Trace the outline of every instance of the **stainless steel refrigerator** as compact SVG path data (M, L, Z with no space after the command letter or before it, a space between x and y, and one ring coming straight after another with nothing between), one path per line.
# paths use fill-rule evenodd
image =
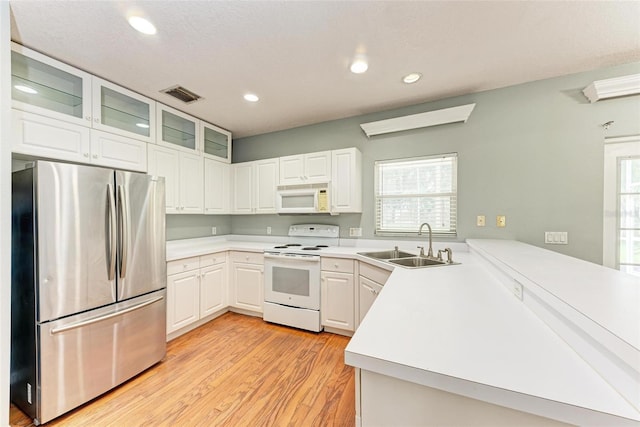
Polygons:
M38 424L44 423L96 397L160 361L166 353L166 306L165 213L164 178L96 167L38 161L30 168L12 174L12 305L11 400Z

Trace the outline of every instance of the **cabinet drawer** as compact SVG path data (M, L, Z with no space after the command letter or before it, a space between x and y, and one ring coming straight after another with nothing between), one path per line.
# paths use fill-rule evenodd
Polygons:
M360 262L359 267L359 274L383 286L392 272L369 264L368 263Z
M176 260L171 261L167 263L167 275L171 275L196 269L199 269L200 265L199 261L199 257L190 257L192 258L187 258Z
M242 252L234 251L230 253L230 257L232 261L245 263L256 264L264 264L264 258L263 253L249 252Z
M199 260L200 264L200 268L207 267L213 265L220 264L226 262L226 252L219 252L200 256Z
M349 273L354 273L354 264L353 260L349 259L339 258L333 258L321 257L321 270L326 271L331 271Z

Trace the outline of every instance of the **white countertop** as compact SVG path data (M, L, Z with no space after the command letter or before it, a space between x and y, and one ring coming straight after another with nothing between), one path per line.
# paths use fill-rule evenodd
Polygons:
M610 331L635 349L640 349L640 278L592 263L515 241L483 239L469 241L470 246L488 253L500 262L538 284L543 284L544 289L579 312Z
M553 331L490 274L477 255L461 253L457 258L461 265L419 270L395 269L379 296L351 340L345 352L346 363L366 370L544 416L582 425L609 425L625 420L608 418L605 414L613 414L624 419L640 421L640 413L630 404ZM518 257L511 246L512 257Z
M548 417L584 425L611 425L612 418L605 414L613 414L615 422L640 421L640 413L631 405L554 332L488 272L483 260L476 254L465 252L460 244L442 244L434 242L434 247L454 246L454 259L462 264L428 269L414 269L396 268L348 345L344 355L347 364L397 378ZM225 250L243 250L259 252L277 243L286 242L286 238L229 236L167 242L167 261ZM491 246L491 250L504 250L504 256L528 274L546 281L552 273L536 267L536 262L518 264L517 242L475 240ZM364 242L375 246L348 246L332 247L320 253L325 256L352 257L389 269L392 265L360 256L358 252L391 247L392 241ZM578 283L572 292L561 287L554 292L585 309L594 308L586 297L575 297L580 291ZM415 242L411 241L400 247L416 253ZM569 269L585 267L573 265L574 258L565 257ZM523 253L528 256L529 245L524 245ZM586 268L585 275L598 278Z

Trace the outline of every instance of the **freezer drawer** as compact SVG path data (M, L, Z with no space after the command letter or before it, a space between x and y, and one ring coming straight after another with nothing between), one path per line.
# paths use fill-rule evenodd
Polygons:
M40 423L44 423L86 402L134 376L162 359L166 353L166 306L165 289L125 302L61 320L39 325L37 333L41 350L39 402L36 417Z

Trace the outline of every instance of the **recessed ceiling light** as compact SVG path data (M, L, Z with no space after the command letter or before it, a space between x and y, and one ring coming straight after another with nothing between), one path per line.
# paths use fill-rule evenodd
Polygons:
M37 94L38 92L34 89L28 86L22 85L15 85L14 88L20 91L30 94Z
M367 71L368 67L368 63L367 62L364 58L360 57L355 59L354 60L350 67L350 71L353 73L357 74L361 74Z
M148 129L150 126L149 124L143 123L136 123L136 126L144 129Z
M129 24L135 29L141 33L149 35L154 35L157 31L155 26L151 22L144 18L137 16L131 16L128 20Z
M252 93L248 93L244 95L244 99L247 101L251 102L255 102L259 101L259 97L256 95Z
M417 82L422 76L422 74L420 73L411 73L403 77L403 82L407 84L411 84Z

